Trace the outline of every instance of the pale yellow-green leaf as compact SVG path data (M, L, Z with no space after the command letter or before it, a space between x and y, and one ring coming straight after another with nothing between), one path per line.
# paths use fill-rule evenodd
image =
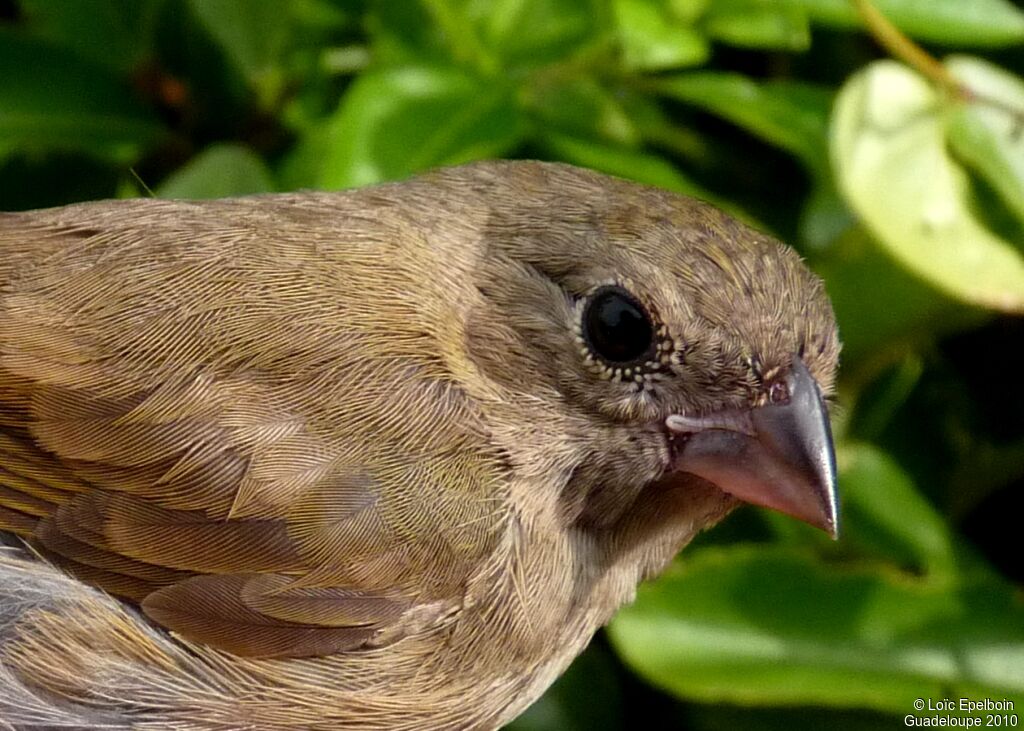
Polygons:
M856 75L842 88L834 110L831 133L831 153L840 192L874 235L903 265L935 286L964 301L1008 312L1024 312L1024 259L1019 242L1009 242L988 229L971 208L969 176L952 155L947 144L945 119L952 103L940 91L910 69L892 61L878 61Z
M1000 196L1005 204L1024 222L1024 113L1024 80L979 58L960 56L949 59L946 63L951 73L967 87L976 100L970 103L961 104L950 116L948 127L949 140L958 157L974 168L993 188Z

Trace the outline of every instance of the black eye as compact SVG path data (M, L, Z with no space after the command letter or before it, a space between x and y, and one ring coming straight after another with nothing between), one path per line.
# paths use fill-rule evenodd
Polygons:
M582 316L582 331L587 344L596 355L612 364L628 364L649 359L655 351L654 327L646 310L629 292L618 286L607 286L599 289L590 297Z

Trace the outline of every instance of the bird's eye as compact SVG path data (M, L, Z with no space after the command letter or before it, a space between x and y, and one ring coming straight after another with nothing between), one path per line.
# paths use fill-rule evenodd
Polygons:
M582 314L582 332L589 347L597 356L611 364L628 364L649 359L655 352L654 326L648 313L640 302L626 290L619 286L609 285L600 288L591 295Z

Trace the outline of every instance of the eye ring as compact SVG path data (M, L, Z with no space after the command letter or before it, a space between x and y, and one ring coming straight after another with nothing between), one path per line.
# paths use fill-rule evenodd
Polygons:
M611 284L599 287L589 295L582 309L579 326L583 341L589 352L612 368L621 369L642 366L656 359L658 348L658 329L650 312L637 297L620 285Z

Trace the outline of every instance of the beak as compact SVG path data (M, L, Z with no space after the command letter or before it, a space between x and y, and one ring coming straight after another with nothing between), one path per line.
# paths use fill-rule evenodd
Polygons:
M800 358L795 356L786 377L770 387L770 403L750 409L722 411L702 417L671 415L664 422L670 433L680 438L681 444L674 458L674 471L694 474L715 484L722 490L746 502L778 510L824 530L834 538L838 536L838 511L834 449L828 415L818 385Z

